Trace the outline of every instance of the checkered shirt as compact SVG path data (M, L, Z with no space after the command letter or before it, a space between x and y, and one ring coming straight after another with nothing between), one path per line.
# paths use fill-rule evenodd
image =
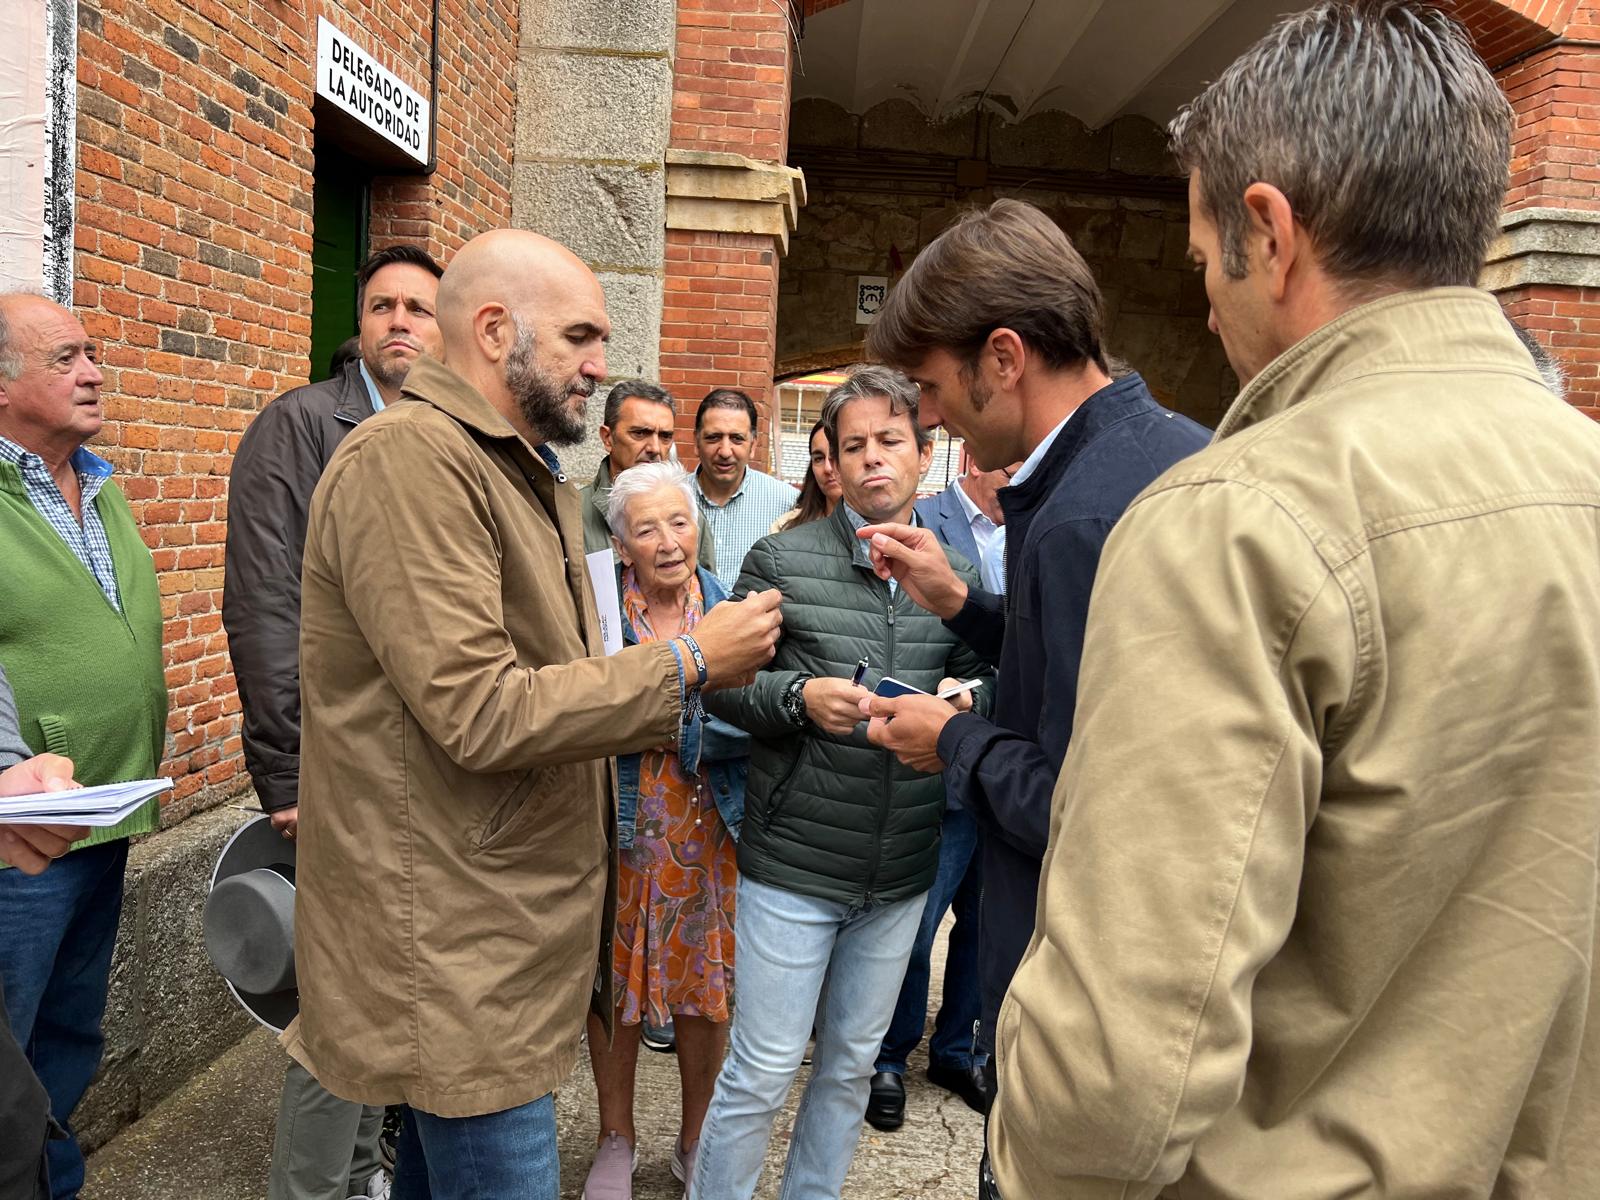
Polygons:
M44 460L4 437L0 437L0 459L16 466L22 479L26 496L40 514L94 577L108 600L118 612L122 611L111 550L104 526L93 501L114 471L111 465L81 445L73 454L71 464L79 480L83 518L81 524L64 497Z
M798 490L783 481L749 467L738 491L724 505L716 505L706 497L700 485L700 475L697 470L693 477L703 521L710 527L714 538L717 576L730 593L737 581L744 558L754 543L769 532L773 523L798 502Z

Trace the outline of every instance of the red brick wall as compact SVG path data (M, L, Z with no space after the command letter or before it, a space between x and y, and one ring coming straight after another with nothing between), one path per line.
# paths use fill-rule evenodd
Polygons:
M231 7L211 0L86 0L80 6L75 304L102 349L108 422L96 448L114 463L160 570L172 711L166 773L177 777L168 821L244 790L237 698L220 622L227 474L241 433L261 405L307 378L310 325L312 112L316 12L323 11L426 96L430 7L426 0L292 6L275 0ZM385 182L375 187L374 244L408 236L447 250L478 229L509 222L516 14L514 0L446 1L440 18L453 67L440 82L440 170L432 179Z
M1568 401L1593 418L1600 420L1600 288L1534 286L1502 294L1500 298L1508 314L1524 326L1559 359L1568 377Z
M1508 209L1547 207L1600 211L1600 46L1600 5L1593 2L1524 0L1517 5L1548 26L1549 39L1559 34L1563 40L1526 54L1500 71L1498 76L1517 113ZM1502 295L1508 313L1525 325L1559 359L1569 378L1568 400L1600 420L1600 288L1536 286Z
M680 427L692 430L694 408L707 391L718 386L737 387L754 397L763 416L763 435L769 414L775 346L779 247L772 237L694 231L668 230L660 354L662 382L678 399ZM734 153L767 163L783 163L787 153L792 12L772 0L679 0L670 142L671 148ZM765 467L766 440L759 438L754 460ZM679 438L691 466L695 460L690 437Z
M660 348L662 384L678 399L679 450L688 462L698 462L692 443L693 415L700 399L715 387L737 387L754 398L764 419L753 460L765 470L766 422L770 410L777 313L777 248L772 237L673 230L667 232L665 289Z
M1446 0L1440 6L1454 15L1470 32L1480 56L1492 67L1497 68L1519 55L1554 39L1570 19L1579 0Z

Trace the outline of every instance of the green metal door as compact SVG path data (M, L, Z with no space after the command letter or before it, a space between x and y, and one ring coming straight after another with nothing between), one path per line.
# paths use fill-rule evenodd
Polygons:
M313 381L327 378L329 361L342 343L358 331L356 273L367 256L370 177L348 153L331 146L315 154L313 201L314 240L312 266L312 329L309 378Z

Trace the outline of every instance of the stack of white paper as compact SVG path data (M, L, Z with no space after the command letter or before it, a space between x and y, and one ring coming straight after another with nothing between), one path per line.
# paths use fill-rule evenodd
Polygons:
M99 827L114 826L131 815L148 800L172 787L171 779L155 779L41 793L0 799L0 824L60 824Z

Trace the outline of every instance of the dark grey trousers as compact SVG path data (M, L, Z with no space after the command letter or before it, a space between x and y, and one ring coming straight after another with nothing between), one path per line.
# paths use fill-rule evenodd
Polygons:
M343 1200L363 1193L372 1177L381 1167L378 1144L384 1109L343 1100L330 1094L297 1062L289 1063L280 1104L269 1182L268 1200Z

